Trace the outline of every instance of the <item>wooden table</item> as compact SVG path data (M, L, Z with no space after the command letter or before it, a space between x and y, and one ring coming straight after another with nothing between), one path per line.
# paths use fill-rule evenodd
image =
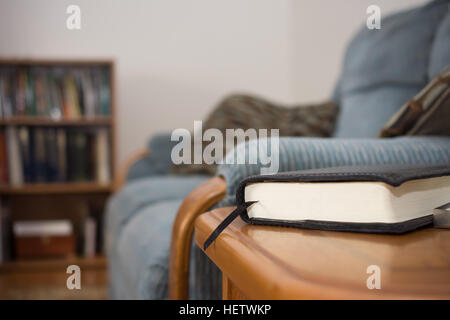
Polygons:
M247 225L238 217L216 240L206 251L207 256L223 271L223 299L406 299L427 298L450 299L450 230L436 229L430 228L403 235L381 235L323 231L276 227ZM213 210L200 216L196 221L195 242L201 247L208 236L234 208L230 207ZM381 289L368 289L366 280L374 274L367 272L367 268L373 264L380 268Z

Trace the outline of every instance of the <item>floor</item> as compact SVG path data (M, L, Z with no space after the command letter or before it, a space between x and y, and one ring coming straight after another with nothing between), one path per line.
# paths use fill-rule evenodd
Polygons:
M89 259L79 258L52 260L26 261L20 261L10 262L0 265L0 299L84 299L88 300L95 299L107 299L108 276L107 272L106 261L104 257L100 257ZM77 289L69 290L66 284L68 277L72 275L65 272L69 265L79 265L81 272L81 289Z

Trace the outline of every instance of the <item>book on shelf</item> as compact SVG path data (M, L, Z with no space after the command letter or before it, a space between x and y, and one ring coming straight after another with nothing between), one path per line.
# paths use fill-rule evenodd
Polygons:
M38 116L49 117L53 119L77 119L81 117L109 116L111 108L110 69L105 66L37 66L16 65L11 64L7 65L0 65L0 116L4 118L15 116Z
M439 224L433 214L435 208L441 208L450 202L450 165L427 166L423 165L374 165L315 169L248 177L241 182L236 193L237 208L217 228L204 243L205 250L221 232L239 215L247 223L252 224L282 226L324 230L376 233L401 234L425 227Z
M8 165L7 152L6 147L7 149L6 137L5 130L4 130L0 128L0 183L8 183Z
M101 127L81 129L66 128L15 126L8 126L0 131L0 171L1 181L12 186L20 186L26 183L81 182L93 182L101 184L109 184L111 180L111 164L109 130Z
M67 144L68 156L67 155L68 162L68 180L73 181L84 181L88 179L89 175L89 169L87 157L88 147L88 140L86 135L78 131L74 132L69 131L67 137L68 146Z
M108 184L111 180L111 172L110 161L107 160L110 158L110 153L108 139L108 133L106 129L99 129L95 137L95 143L94 141L95 150L95 162L96 160L95 169L95 177L97 182L101 184Z
M16 127L9 126L6 129L7 158L6 161L8 165L8 170L9 184L13 186L18 186L22 184L24 180L23 173L21 151L20 153L19 145L18 132Z
M56 141L57 163L57 168L59 181L66 181L67 179L67 142L66 133L64 129L57 129L56 137Z
M88 215L84 222L83 231L84 235L83 244L83 255L87 258L91 258L95 256L96 255L97 247L97 222L93 217L89 216Z
M3 209L0 202L0 264L6 261L6 259L4 251L5 251L4 246L5 246L3 236L3 221Z
M12 249L11 251L12 246L11 227L10 214L8 206L5 205L4 202L0 200L0 263L2 263L11 260L12 256Z

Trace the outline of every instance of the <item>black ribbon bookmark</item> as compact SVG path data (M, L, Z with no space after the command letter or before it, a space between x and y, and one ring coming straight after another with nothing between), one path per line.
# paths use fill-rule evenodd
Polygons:
M250 201L246 202L242 205L240 205L223 220L218 226L211 234L205 242L204 244L204 248L202 249L206 250L222 232L225 228L235 220L239 215L245 211L248 207L257 202L258 201Z

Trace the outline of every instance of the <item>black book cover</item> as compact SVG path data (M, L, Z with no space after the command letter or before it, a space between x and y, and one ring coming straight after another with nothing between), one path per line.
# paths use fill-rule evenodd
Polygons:
M75 154L74 132L70 130L68 130L66 134L66 148L67 162L66 171L67 169L66 176L68 181L74 181L75 179L74 169L75 165L75 159L76 155Z
M46 154L45 131L43 128L36 128L34 132L34 182L46 182L47 174Z
M56 137L56 133L55 129L51 128L46 130L45 138L47 155L46 158L46 180L49 182L54 182L58 181L59 174L58 173L58 154Z
M67 170L67 176L70 181L79 181L77 182L87 181L89 178L88 172L89 172L88 166L89 167L87 155L88 142L87 141L87 135L83 132L70 131L67 136L67 159L68 163Z
M29 127L31 128L28 128L29 138L28 143L29 141L28 149L29 147L29 168L30 182L36 182L36 175L37 177L36 171L37 169L36 160L35 143L36 139L35 134L35 130L33 127Z
M29 128L25 127L20 127L18 130L20 150L21 154L23 172L24 176L24 182L33 182L32 175L31 176L33 164L31 161L30 139Z

